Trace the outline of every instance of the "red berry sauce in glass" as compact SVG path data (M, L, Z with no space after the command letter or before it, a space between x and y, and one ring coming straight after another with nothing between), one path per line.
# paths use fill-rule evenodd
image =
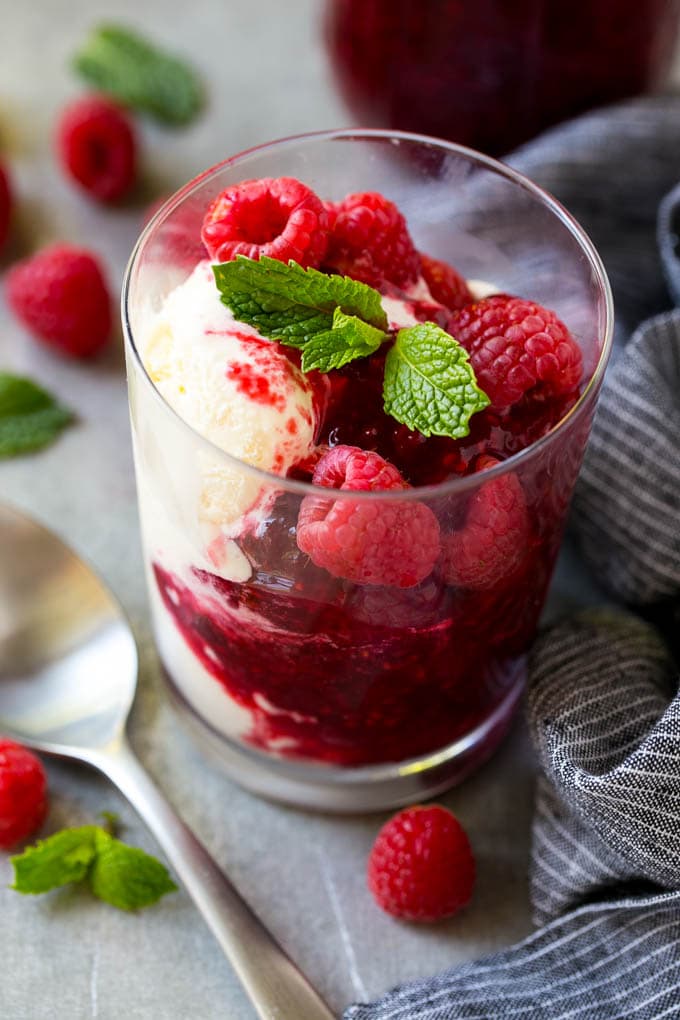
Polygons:
M195 569L191 588L155 563L154 572L162 600L194 654L230 697L251 713L252 726L243 738L254 746L290 757L346 766L403 760L441 748L486 721L518 677L521 660L534 631L557 552L566 502L558 493L570 491L580 459L565 456L575 437L568 435L551 451L562 481L556 489L550 465L523 478L531 524L521 569L490 590L462 590L448 585L437 567L419 586L408 589L356 585L315 566L298 548L294 532L301 497L283 493L256 531L239 541L254 570L249 582L235 583ZM469 437L458 441L414 434L381 411L382 354L331 373L331 392L319 440L322 445L350 444L372 449L393 462L412 485L438 484L473 471L482 452L502 460L540 437L560 420L577 396L547 402L531 394L504 416L487 411L474 416ZM444 531L460 526L468 497L429 501ZM292 476L309 481L311 468L302 465Z

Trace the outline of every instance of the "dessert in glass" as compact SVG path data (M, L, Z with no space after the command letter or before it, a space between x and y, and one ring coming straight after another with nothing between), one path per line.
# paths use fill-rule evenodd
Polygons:
M679 0L592 0L578 4L565 0L483 0L472 3L451 0L326 0L324 29L331 64L344 99L361 124L419 132L442 137L495 154L506 152L550 125L593 107L663 87L674 56L680 10Z
M611 297L602 265L588 238L559 204L522 176L483 155L421 136L367 130L318 133L275 142L243 153L204 173L169 200L144 231L130 261L122 298L141 523L155 635L170 690L191 728L243 786L266 796L328 810L360 810L399 805L444 790L488 758L508 729L523 687L526 655L544 603L611 342Z

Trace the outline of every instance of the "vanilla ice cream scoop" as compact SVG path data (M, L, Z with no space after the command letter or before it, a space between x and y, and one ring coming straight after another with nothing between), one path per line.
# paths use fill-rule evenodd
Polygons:
M222 450L241 461L271 473L284 476L289 468L312 451L317 424L312 384L288 358L283 347L260 336L254 328L235 320L230 310L221 303L210 262L205 260L169 295L141 341L141 355L148 374L163 397L187 424ZM241 518L258 507L262 480L206 449L200 451L202 487L198 501L199 518L221 528L223 534L236 536Z

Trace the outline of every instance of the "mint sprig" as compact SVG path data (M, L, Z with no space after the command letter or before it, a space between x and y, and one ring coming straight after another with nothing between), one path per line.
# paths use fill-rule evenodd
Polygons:
M87 82L98 90L112 96L124 105L148 114L163 123L175 126L185 125L193 119L203 105L203 90L195 73L184 61L165 53L139 34L121 25L105 24L94 29L74 58L74 67Z
M235 318L256 328L261 335L302 351L302 370L327 372L374 353L392 337L378 290L347 277L329 274L267 257L255 260L239 255L235 260L212 266L221 301L231 309ZM431 321L400 330L386 358L383 393L385 411L401 423L427 436L438 435L460 438L468 434L470 417L490 404L489 398L479 387L466 351L455 339Z
M62 830L11 858L14 871L14 882L11 888L20 893L29 895L40 894L71 883L85 881L96 897L120 909L130 911L152 905L164 895L177 889L163 864L140 849L126 845L115 837L106 828L92 825Z
M94 837L96 853L88 876L91 889L95 896L121 910L132 911L156 903L164 894L178 890L162 863L139 848L129 846L109 834L101 828L96 828Z
M10 859L14 869L14 880L13 889L24 894L41 894L63 885L81 881L85 878L96 853L94 839L97 826L89 825L76 828L65 829L25 850L22 854L14 856Z
M73 418L72 412L60 404L45 390L30 379L0 371L0 459L37 450L49 444L56 436Z
M358 358L367 357L376 352L386 338L385 332L353 315L346 315L339 306L334 311L331 329L314 335L302 347L302 370L306 372L314 369L324 372L340 368Z
M334 313L339 307L346 315L355 317L383 332L387 331L387 318L381 304L379 293L369 286L346 277L325 274L314 269L304 269L293 261L287 263L265 256L258 261L239 255L235 260L212 266L222 302L232 310L236 319L253 326L264 336L301 349L316 335L334 329Z
M434 435L461 438L469 434L469 421L472 415L488 406L491 400L479 387L467 351L445 331L430 321L400 330L386 358L383 393L385 411L410 429L428 436Z

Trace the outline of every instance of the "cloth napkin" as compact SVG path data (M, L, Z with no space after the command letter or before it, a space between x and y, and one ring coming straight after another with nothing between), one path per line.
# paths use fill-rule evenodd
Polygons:
M597 112L555 129L514 154L508 161L555 194L582 223L601 252L612 283L617 311L616 353L609 369L574 502L572 526L580 542L584 560L622 608L590 609L564 620L540 637L530 658L528 704L530 729L540 766L532 844L531 895L537 931L519 945L487 958L396 989L374 1004L350 1006L345 1020L496 1020L656 1020L680 1017L680 703L677 668L658 626L677 638L680 626L680 310L680 234L680 100L680 96L637 100Z

